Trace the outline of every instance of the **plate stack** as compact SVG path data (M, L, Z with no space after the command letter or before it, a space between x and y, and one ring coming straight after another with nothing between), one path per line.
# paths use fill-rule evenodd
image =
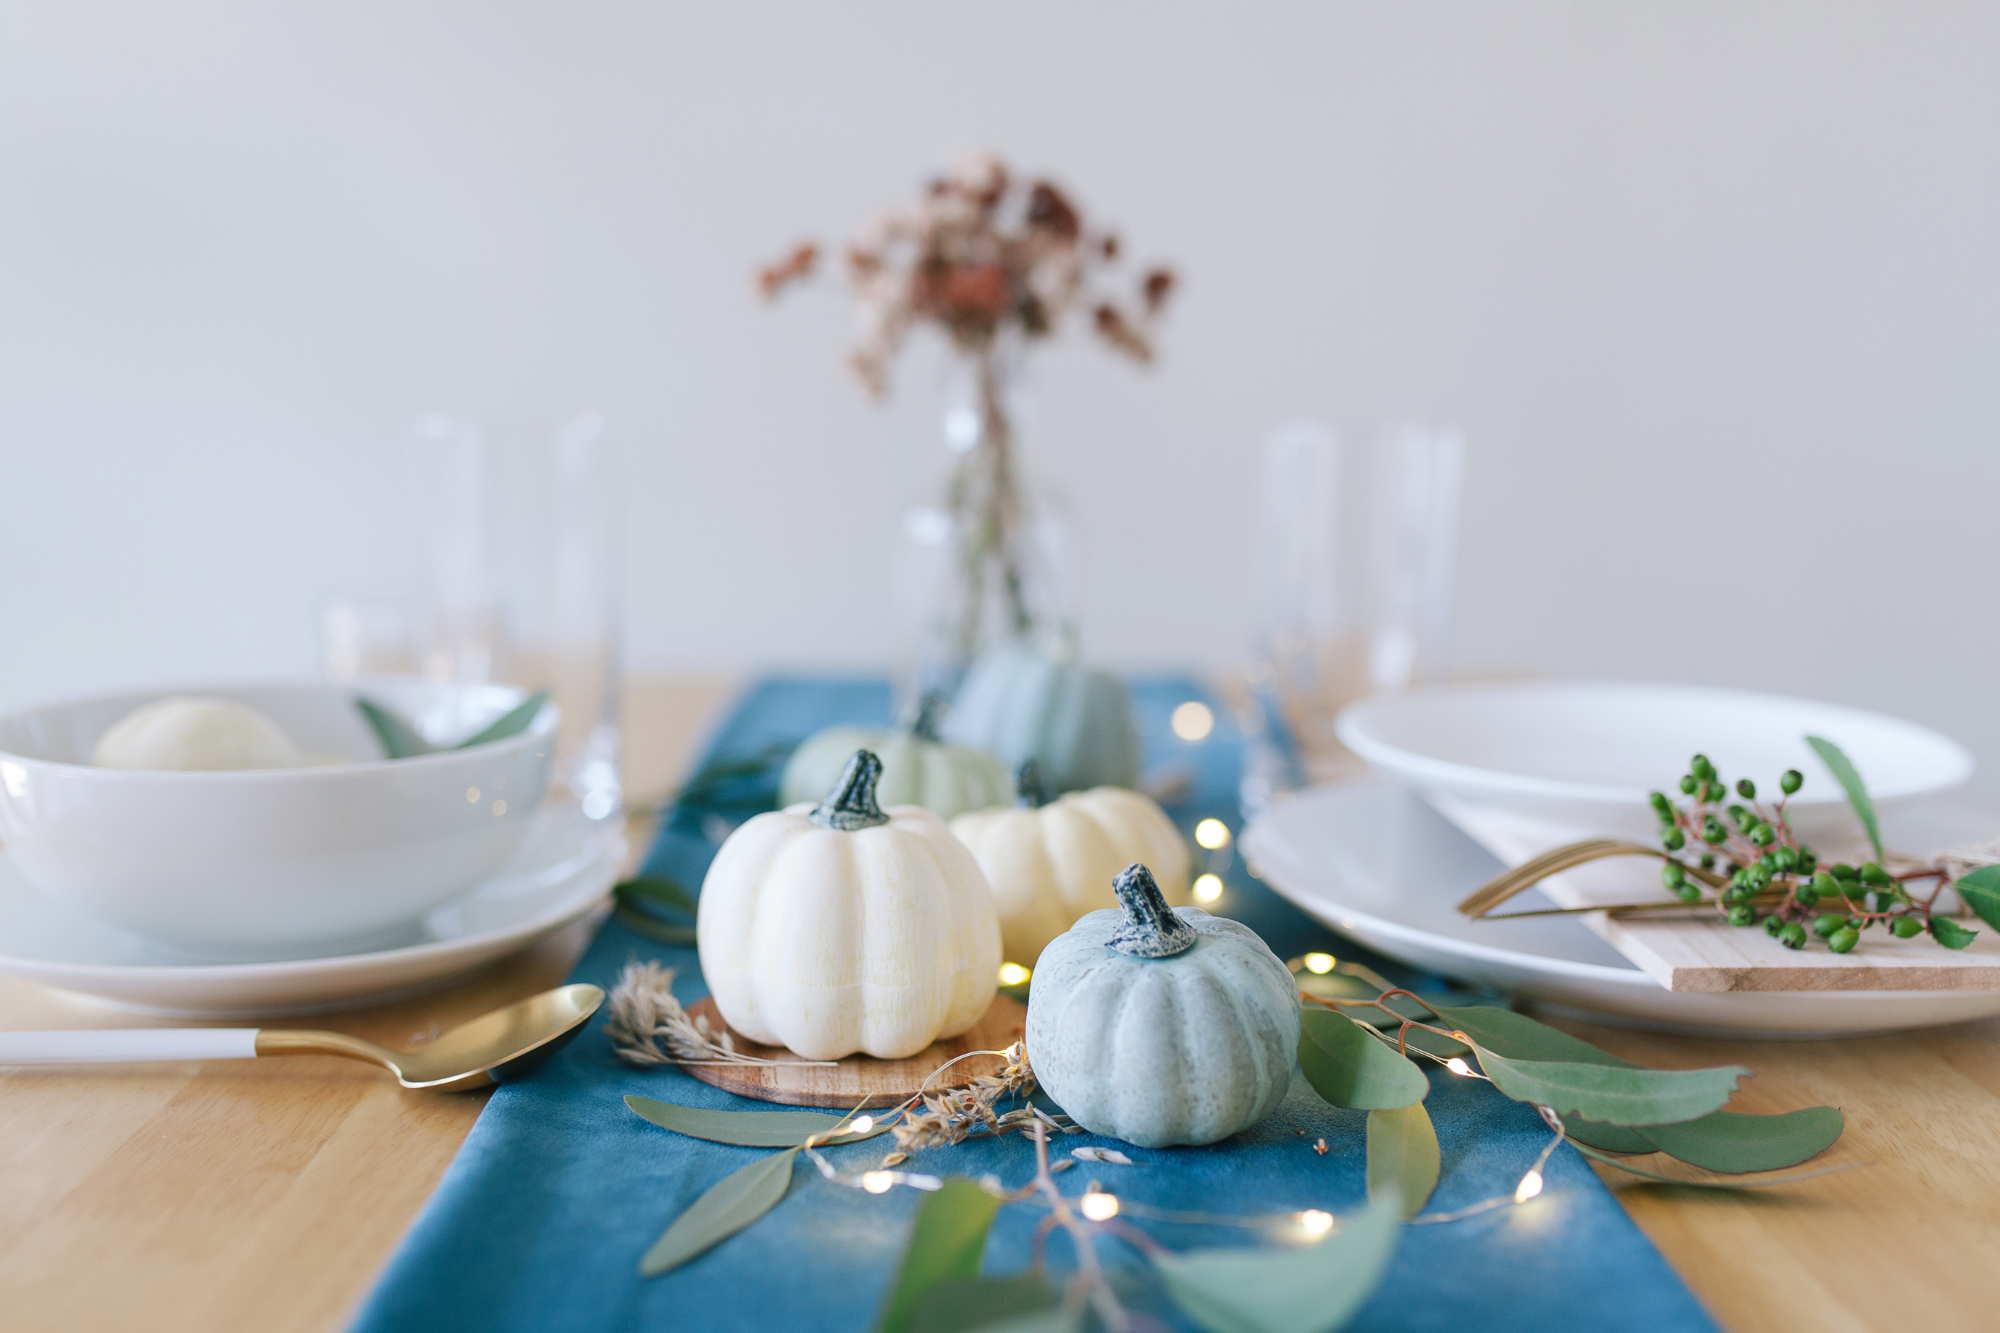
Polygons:
M1807 735L1831 738L1853 760L1872 792L1889 849L1921 857L1994 840L2000 818L1939 795L1969 778L1973 760L1958 743L1912 723L1837 706L1749 693L1644 684L1539 682L1426 689L1366 700L1341 714L1339 738L1376 772L1367 782L1309 789L1275 805L1244 832L1243 847L1265 881L1317 920L1387 955L1440 974L1493 986L1543 1005L1641 1026L1746 1036L1820 1036L1926 1026L2000 1014L2000 942L1985 930L1968 950L1947 952L1925 937L1904 941L1870 935L1853 954L1787 950L1761 930L1732 928L1715 916L1611 917L1601 913L1495 918L1507 912L1660 899L1659 862L1637 857L1599 862L1554 878L1481 920L1459 914L1457 904L1505 870L1564 843L1607 837L1655 843L1659 832L1647 793L1671 787L1699 751L1723 773L1771 784L1788 768L1806 774L1806 786L1787 805L1788 820L1825 861L1863 859L1863 836L1839 787L1806 744Z

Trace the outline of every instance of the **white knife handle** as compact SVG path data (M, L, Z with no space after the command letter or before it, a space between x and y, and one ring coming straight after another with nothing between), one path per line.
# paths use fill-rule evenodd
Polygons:
M163 1029L0 1032L0 1066L78 1064L254 1058L257 1029Z

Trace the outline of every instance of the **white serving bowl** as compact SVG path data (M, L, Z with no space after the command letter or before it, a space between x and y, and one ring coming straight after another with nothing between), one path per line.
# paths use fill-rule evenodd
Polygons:
M1386 775L1434 799L1448 811L1466 806L1534 822L1550 830L1652 839L1658 827L1646 796L1655 789L1680 799L1677 783L1694 752L1706 753L1730 785L1747 776L1757 783L1762 800L1777 797L1777 779L1788 767L1800 770L1807 782L1786 808L1791 822L1807 839L1853 838L1858 832L1839 786L1803 739L1810 734L1832 740L1851 758L1878 806L1887 809L1960 784L1971 775L1974 760L1962 746L1935 731L1879 714L1794 698L1698 687L1635 683L1554 681L1436 687L1365 699L1340 713L1336 731L1343 744Z
M351 685L299 684L154 691L58 704L0 718L0 835L10 856L42 895L100 920L215 960L318 956L369 947L500 870L521 842L551 779L558 716L550 705L519 735L477 748L389 761L353 703L360 693L402 715L437 744L470 736L521 702L525 693L509 687L384 679ZM100 735L132 710L175 693L240 701L269 715L304 752L332 763L307 768L219 772L141 771L92 767L89 759Z

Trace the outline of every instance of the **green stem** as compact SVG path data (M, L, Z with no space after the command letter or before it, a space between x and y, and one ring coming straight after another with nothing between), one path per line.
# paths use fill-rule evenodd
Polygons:
M1116 876L1113 888L1126 918L1109 941L1109 946L1134 957L1161 958L1179 954L1193 947L1197 940L1195 929L1176 914L1167 903L1152 874L1143 864L1133 863Z
M823 802L807 815L810 822L820 828L852 832L889 823L889 818L878 805L875 793L882 771L881 759L865 749L858 751L851 757L834 789Z
M939 724L946 705L946 699L941 691L932 690L924 693L921 697L916 715L910 726L910 736L920 741L934 744L940 741Z
M1017 803L1021 808L1038 809L1048 804L1053 798L1042 779L1039 768L1034 759L1024 760L1017 771L1016 780Z

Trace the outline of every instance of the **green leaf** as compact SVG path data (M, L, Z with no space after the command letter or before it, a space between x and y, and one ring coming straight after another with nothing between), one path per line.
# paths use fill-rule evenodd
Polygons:
M698 943L697 931L691 927L662 922L647 912L621 905L614 909L614 915L619 922L637 934L667 944L689 946Z
M876 1327L878 1333L909 1333L916 1303L924 1293L941 1282L977 1277L988 1230L1002 1200L971 1180L955 1176L946 1180L940 1189L927 1195L918 1209L899 1271Z
M1930 933L1937 943L1948 949L1961 950L1970 945L1979 932L1966 928L1948 917L1939 915L1931 917L1929 925Z
M1315 1091L1329 1104L1353 1109L1382 1110L1397 1109L1422 1100L1430 1088L1425 1075L1412 1063L1340 1013L1308 1008L1302 1015L1299 1055L1300 1068Z
M1443 1023L1465 1033L1490 1050L1510 1058L1594 1063L1617 1068L1639 1068L1571 1035L1519 1013L1491 1007L1437 1009ZM1574 1115L1562 1116L1568 1136L1604 1150L1627 1153L1650 1153L1657 1150L1653 1144L1629 1128L1595 1123Z
M433 747L412 727L393 712L365 698L356 697L354 703L375 734L385 753L385 757L392 760L413 757L433 752Z
M532 723L549 697L548 690L539 690L481 731L451 748L463 750L507 739L526 730Z
M1961 898L1988 926L2000 931L2000 865L1987 865L1979 868L1956 880L1952 886Z
M1720 1111L1683 1124L1649 1126L1636 1132L1661 1151L1697 1167L1724 1173L1741 1173L1773 1170L1796 1166L1832 1145L1842 1134L1845 1119L1837 1108L1811 1107L1780 1115L1755 1115Z
M1463 1032L1482 1048L1511 1059L1601 1064L1610 1067L1639 1068L1571 1035L1519 1013L1500 1007L1435 1008L1442 1025Z
M907 1327L910 1333L962 1333L972 1329L986 1330L1077 1327L1081 1324L1080 1310L1066 1322L1047 1323L1048 1318L1061 1318L1062 1312L1055 1309L1056 1296L1040 1273L1029 1272L1010 1277L944 1280L923 1291L913 1303Z
M814 1111L734 1111L683 1106L628 1094L623 1100L636 1115L660 1127L698 1139L739 1146L785 1148L798 1146L808 1137L829 1132L842 1123L844 1116ZM889 1131L887 1122L864 1133L846 1132L824 1142L836 1145L863 1141Z
M757 1221L783 1198L788 1189L797 1149L788 1149L750 1162L716 1183L675 1219L641 1260L640 1276L652 1278L673 1270Z
M1412 1217L1421 1212L1438 1182L1440 1171L1440 1149L1435 1130L1422 1101L1400 1109L1368 1111L1366 1134L1366 1166L1368 1197L1373 1201L1392 1191L1402 1202L1405 1217Z
M1806 740L1842 788L1857 817L1867 833L1878 862L1885 859L1877 816L1871 798L1859 773L1844 752L1830 740L1808 735Z
M1402 1204L1391 1187L1315 1246L1277 1248L1211 1248L1155 1255L1153 1260L1174 1300L1208 1333L1326 1333L1343 1325L1377 1285L1398 1240Z
M1738 1081L1752 1072L1738 1065L1685 1071L1664 1071L1578 1062L1513 1060L1479 1047L1481 1067L1503 1094L1516 1100L1546 1106L1559 1113L1575 1113L1587 1119L1625 1126L1651 1126L1692 1120L1718 1109L1728 1101Z
M1620 1171L1656 1182L1703 1189L1746 1190L1792 1183L1848 1169L1861 1163L1845 1163L1785 1176L1753 1181L1725 1180L1688 1180L1647 1171L1581 1144L1576 1144L1577 1150L1590 1158Z
M619 898L635 902L642 901L693 915L699 910L697 900L687 889L675 880L662 876L639 876L617 883L613 891Z

